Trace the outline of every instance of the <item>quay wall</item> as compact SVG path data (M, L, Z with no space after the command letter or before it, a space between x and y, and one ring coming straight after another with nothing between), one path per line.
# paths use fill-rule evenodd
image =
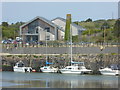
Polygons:
M73 49L73 54L97 54L104 53L102 54L114 53L118 53L118 47L107 47L102 50L98 47L73 47L72 51ZM18 54L46 54L46 47L19 47L15 48L2 48L2 53ZM70 51L70 47L48 47L47 50L47 54L67 54L68 53L69 55Z
M74 54L73 57L73 61L80 62L84 62L86 67L92 69L92 70L97 69L101 67L105 67L110 65L113 64L118 64L120 65L119 59L119 55L115 54L114 55L112 54L107 54L109 55L103 54L93 55L87 54L89 55L85 54L87 55ZM2 65L3 67L6 66L4 67L8 66L12 66L12 68L15 64L16 63L21 60L22 61L24 62L25 66L29 66L33 68L34 68L39 71L39 69L41 66L45 66L46 56L47 55L31 55L33 54L26 55L28 54L24 55L26 54L22 55L23 54L19 55L14 55L10 54L12 55L4 55L0 56L2 57ZM54 63L55 64L51 66L62 68L60 67L66 67L64 66L70 65L70 56L66 54L64 55L48 55L48 57L47 61L50 62ZM2 68L6 70L8 69L4 68Z
M103 67L113 64L119 64L118 60L119 56L118 53L119 52L118 47L106 47L102 50L101 51L100 47L73 47L73 60L77 61L81 61L85 62L86 67L88 68L92 68L92 70L97 69L102 66L105 66ZM14 67L15 63L21 60L25 63L25 66L32 66L30 67L34 68L39 71L39 69L40 67L45 65L46 55L45 57L46 51L46 47L18 47L14 48L2 48L2 53L7 53L11 55L1 55L2 57L2 66L5 67L1 69L5 69L2 71L10 70L8 69L6 69L6 66ZM49 58L48 57L49 62L53 62L55 67L60 67L60 68L69 64L70 60L70 56L66 54L70 54L70 47L47 47L47 54L54 54L48 56ZM20 54L18 55L13 55L15 54ZM38 55L40 56L37 56Z

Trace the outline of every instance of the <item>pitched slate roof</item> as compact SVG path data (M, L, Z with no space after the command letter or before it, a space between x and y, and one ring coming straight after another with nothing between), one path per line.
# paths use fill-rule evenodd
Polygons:
M73 26L77 28L80 28L82 30L87 30L81 26L74 23L72 23ZM56 18L50 21L53 21L57 19L59 19L63 21L64 22L66 22L66 19L59 17Z
M50 25L59 29L62 31L65 31L57 25L53 23L51 22L53 21L47 20L47 19L43 17L38 16L36 17L31 20L20 26L20 28L25 26L37 19L39 19L49 24Z
M21 27L25 26L30 23L37 19L43 20L45 22L49 24L54 27L56 27L56 25L50 21L46 19L43 17L38 16L36 17L22 25Z

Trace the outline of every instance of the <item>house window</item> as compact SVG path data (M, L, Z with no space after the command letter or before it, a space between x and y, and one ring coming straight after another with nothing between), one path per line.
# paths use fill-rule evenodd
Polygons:
M38 28L36 28L36 33L38 33Z
M50 32L50 27L46 27L45 30L48 32Z
M47 36L46 39L49 40L50 40L50 36Z

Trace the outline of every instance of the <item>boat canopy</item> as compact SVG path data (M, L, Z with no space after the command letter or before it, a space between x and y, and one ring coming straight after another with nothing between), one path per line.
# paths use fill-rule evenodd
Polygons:
M83 64L84 66L84 62L73 62L73 61L70 63L75 64Z
M47 61L46 62L46 63L47 64L54 64Z
M111 69L116 70L120 68L119 65L115 64L111 64L110 67Z
M18 61L20 62L17 62L15 66L22 67L24 67L24 63L22 61Z

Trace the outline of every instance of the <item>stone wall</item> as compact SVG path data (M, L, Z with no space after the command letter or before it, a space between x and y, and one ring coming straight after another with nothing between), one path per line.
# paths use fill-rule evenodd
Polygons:
M114 53L118 53L118 47L107 47L101 51L99 47L73 47L73 54L102 54L100 53L107 54ZM2 52L4 53L17 54L46 54L46 47L19 47L15 48L7 48L9 49L5 48L2 48ZM70 47L48 47L47 50L47 54L67 54L68 53L69 55L70 51Z

